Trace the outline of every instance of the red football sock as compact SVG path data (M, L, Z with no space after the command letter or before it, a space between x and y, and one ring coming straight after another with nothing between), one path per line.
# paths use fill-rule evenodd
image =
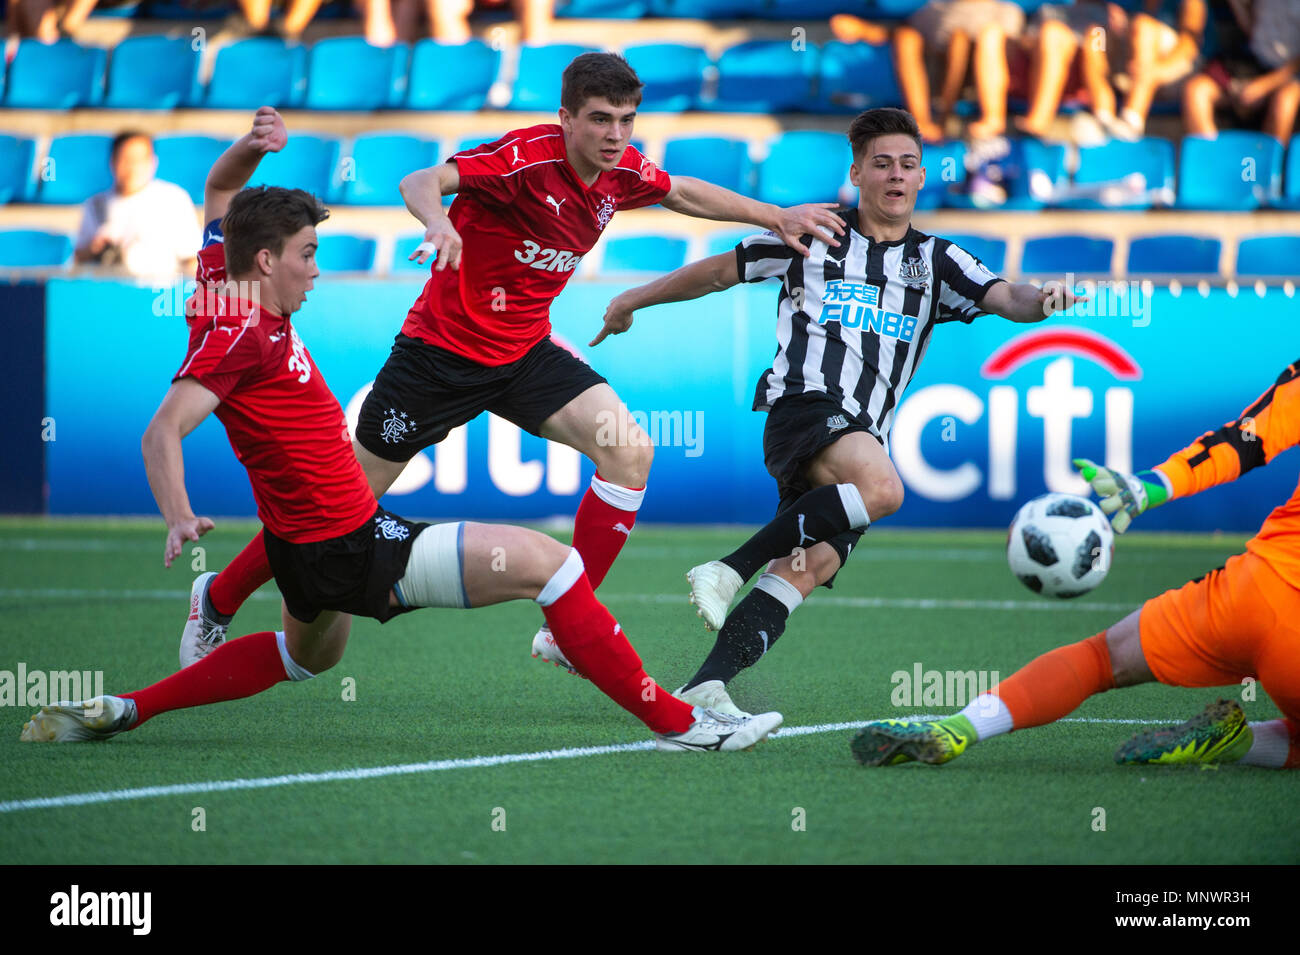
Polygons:
M1018 730L1049 723L1066 716L1090 696L1114 688L1112 668L1105 636L1104 631L1078 643L1057 648L1038 657L1006 679L1001 681L994 692L1002 699L1012 716L1014 728Z
M163 712L252 696L288 679L275 632L259 632L223 643L197 662L144 689L121 695L135 701L139 718L136 726Z
M218 613L232 617L255 590L274 577L265 551L263 534L260 530L257 534L234 559L231 563L214 578L209 586L209 601Z
M606 695L641 720L654 732L673 733L686 731L693 722L692 707L663 690L643 669L641 660L608 610L597 600L574 551L537 598L557 645L569 661Z
M605 481L597 472L582 500L575 519L573 546L582 557L592 589L598 588L629 537L645 492L645 487L637 489L627 488Z

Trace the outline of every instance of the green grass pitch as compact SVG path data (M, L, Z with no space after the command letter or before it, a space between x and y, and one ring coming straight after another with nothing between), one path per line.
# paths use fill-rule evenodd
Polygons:
M952 709L893 705L898 670L985 670L1008 674L1047 648L1089 637L1152 595L1220 565L1245 538L1135 535L1120 539L1111 577L1094 593L1073 602L1048 602L1021 588L1005 567L1003 534L872 530L831 592L820 591L802 607L774 651L732 685L737 703L751 710L777 708L804 734L779 736L748 753L703 756L632 750L577 756L563 751L645 741L643 728L586 683L529 657L529 644L541 615L527 602L467 612L424 610L387 624L357 621L345 659L304 686L283 684L257 698L161 716L138 731L101 745L35 746L17 741L30 708L0 707L0 859L12 864L178 863L825 862L878 863L1297 863L1300 851L1293 824L1300 774L1233 767L1216 770L1116 767L1111 753L1143 720L1184 719L1227 690L1141 687L1091 698L1066 722L981 743L951 765L864 770L849 757L847 722ZM8 520L0 523L0 671L101 670L108 693L138 688L172 673L192 575L189 565L161 569L162 523ZM691 674L713 643L686 601L685 569L734 547L743 530L639 527L600 592L641 653L648 671L671 690ZM222 567L250 537L253 523L223 522L203 542L209 569ZM279 597L267 586L238 615L232 633L278 628ZM189 785L188 789L47 808L15 808L16 800ZM1262 692L1243 705L1252 720L1278 714ZM473 764L472 759L549 752L563 757ZM375 767L417 767L399 772L346 774ZM210 783L234 780L249 788L218 788Z

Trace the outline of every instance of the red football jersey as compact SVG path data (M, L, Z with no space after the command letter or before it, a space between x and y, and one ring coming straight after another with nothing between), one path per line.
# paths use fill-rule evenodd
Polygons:
M550 333L549 307L617 210L647 206L661 201L671 189L671 178L629 145L614 170L601 173L590 187L581 180L568 161L560 125L541 125L512 132L501 140L453 155L461 184L448 216L464 243L459 270L434 271L402 326L403 334L456 353L484 365L497 366L516 360Z
M353 451L344 413L289 321L215 285L225 280L225 255L218 223L209 226L198 259L196 292L188 307L190 339L186 358L173 380L190 376L221 399L215 413L224 426L236 456L247 469L262 523L280 538L297 543L319 541L352 532L372 517L377 504Z

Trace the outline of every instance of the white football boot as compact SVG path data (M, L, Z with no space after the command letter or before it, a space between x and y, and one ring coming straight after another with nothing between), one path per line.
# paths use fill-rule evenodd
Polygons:
M661 751L717 751L726 752L750 749L782 725L783 719L781 713L771 712L740 719L709 709L697 707L692 711L695 720L687 730L681 733L655 734L656 748Z
M84 702L67 702L43 706L25 725L20 736L22 742L70 742L106 740L131 728L138 721L135 701L113 696L100 696Z
M192 586L190 612L181 638L179 654L181 668L185 668L201 659L226 640L229 625L221 623L208 616L205 611L207 592L212 580L218 575L214 572L207 572L196 578Z
M730 604L744 583L736 571L720 561L711 561L691 569L686 576L691 585L690 602L697 607L697 614L704 620L706 629L713 631L720 630L724 624Z
M735 705L726 690L725 684L719 680L704 681L687 692L681 687L672 695L693 706L708 709L739 719L746 719L752 716Z
M580 675L576 668L569 662L556 643L549 626L544 625L534 637L532 645L532 658L540 658L566 670L569 674Z

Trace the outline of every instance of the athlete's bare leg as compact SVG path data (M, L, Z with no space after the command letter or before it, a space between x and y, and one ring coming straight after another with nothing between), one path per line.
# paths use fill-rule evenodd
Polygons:
M602 478L614 484L630 488L645 487L655 450L649 438L633 419L613 389L607 384L598 384L586 390L546 420L541 429L542 437L559 442L580 451L594 462Z
M1140 608L1110 627L1106 633L1106 640L1116 687L1125 687L1154 681L1154 677L1145 659L1140 642Z
M812 487L834 484L852 484L857 487L870 519L874 521L897 511L903 502L903 485L891 460L881 444L870 434L860 431L847 434L822 450L810 460L804 471Z
M313 674L318 674L333 667L343 656L350 631L351 615L336 611L322 611L312 623L304 623L293 616L282 603L282 624L285 635L285 646L294 661Z
M354 437L353 442L353 450L365 474L371 489L377 500L385 494L407 465L408 461L395 462L380 457L367 450Z

